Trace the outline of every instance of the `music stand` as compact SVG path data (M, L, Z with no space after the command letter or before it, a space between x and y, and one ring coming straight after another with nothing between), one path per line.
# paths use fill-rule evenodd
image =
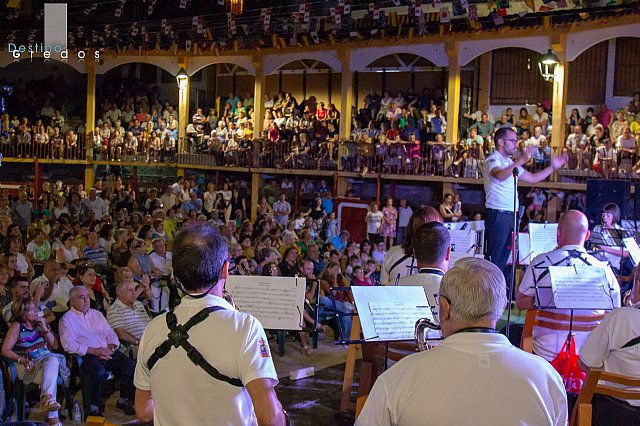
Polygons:
M621 269L624 256L625 244L624 239L628 237L633 237L633 233L624 229L610 228L604 228L599 232L591 232L589 241L592 246L595 245L614 248L620 250L620 269Z
M582 252L575 250L569 250L567 256L549 265L542 265L545 261L539 263L531 266L534 283L536 309L542 310L563 309L570 309L570 314L569 329L567 337L567 351L570 352L574 312L576 308L565 308L556 305L555 301L553 305L549 304L552 300L545 302L541 301L539 289L551 289L552 297L555 300L555 292L553 288L553 284L549 285L539 285L541 279L551 274L550 267L555 267L562 266L573 267L577 275L577 265L581 268L586 267L594 267L591 263L582 256ZM615 308L611 294L612 288L606 289L603 284L603 293L606 294L611 302L611 309ZM602 307L595 308L593 307L582 307L578 310L602 310ZM578 265L572 263L572 259L579 259L582 263ZM541 271L539 275L536 274L536 270Z

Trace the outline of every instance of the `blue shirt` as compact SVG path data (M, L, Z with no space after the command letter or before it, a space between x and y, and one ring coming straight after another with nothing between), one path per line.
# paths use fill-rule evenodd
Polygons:
M332 212L333 212L333 207L334 207L333 203L333 199L323 198L322 201L322 207L325 212L327 215Z
M339 234L338 234L328 240L328 242L332 244L334 248L335 249L341 252L346 248L347 243L342 241Z

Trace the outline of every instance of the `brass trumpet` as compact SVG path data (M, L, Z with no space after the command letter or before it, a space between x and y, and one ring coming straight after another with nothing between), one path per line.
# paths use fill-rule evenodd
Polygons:
M427 344L427 340L426 335L429 330L441 330L440 325L434 322L427 318L422 318L415 322L414 334L414 338L420 352L431 349L431 346Z

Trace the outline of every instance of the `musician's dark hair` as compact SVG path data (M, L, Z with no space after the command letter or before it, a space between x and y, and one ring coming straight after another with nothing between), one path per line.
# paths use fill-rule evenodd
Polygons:
M441 262L445 258L447 250L450 246L450 235L448 230L443 224L433 221L424 224L414 231L413 249L418 263L424 263L433 264Z
M223 267L228 258L228 250L226 241L214 226L208 223L189 224L178 232L173 243L173 262L174 273L186 291L201 291L209 288L220 279Z
M407 228L405 239L402 245L403 252L407 255L413 255L413 246L414 232L421 226L426 223L433 221L443 223L443 219L439 212L434 208L428 205L422 205L414 211L409 221Z
M620 209L618 205L614 203L608 203L603 206L602 210L602 214L604 213L608 213L612 214L613 218L612 222L614 225L618 223L619 223L621 217L621 213Z

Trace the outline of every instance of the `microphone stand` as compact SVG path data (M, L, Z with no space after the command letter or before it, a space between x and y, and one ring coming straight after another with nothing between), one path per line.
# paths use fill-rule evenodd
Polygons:
M514 194L513 205L513 223L512 246L511 280L509 286L508 305L508 309L506 331L506 337L509 338L510 334L511 309L515 285L516 265L518 257L517 251L518 251L518 221L519 212L517 211L518 201L518 179L519 171L518 167L514 167L513 170Z

